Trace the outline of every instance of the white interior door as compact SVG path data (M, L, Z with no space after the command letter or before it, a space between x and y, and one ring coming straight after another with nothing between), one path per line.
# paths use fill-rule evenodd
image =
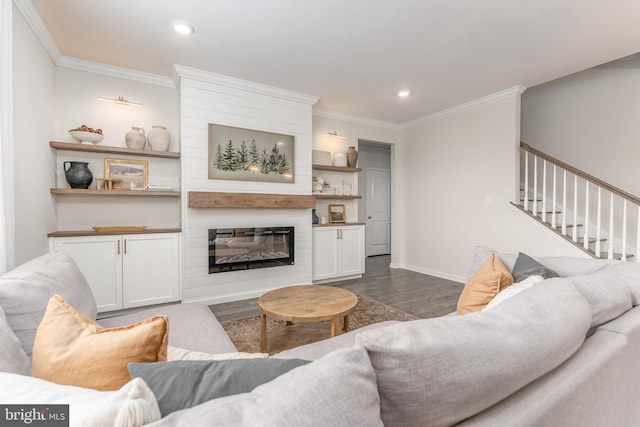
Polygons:
M391 189L390 176L390 170L386 169L370 168L366 168L366 256L371 256L389 254L391 250L390 242L391 238L391 216L390 193Z

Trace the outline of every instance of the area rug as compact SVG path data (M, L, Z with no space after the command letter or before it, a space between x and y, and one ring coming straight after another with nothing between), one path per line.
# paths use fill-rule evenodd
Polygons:
M351 331L372 324L391 320L400 321L407 321L419 319L417 317L365 296L358 296L359 301L349 318L349 326ZM220 322L239 352L260 352L261 324L261 316L257 315ZM282 335L283 331L290 332L297 331L299 336L303 336L302 340L295 337L288 340L298 345L305 345L304 337L310 337L311 341L330 337L330 322L318 322L287 326L285 321L274 319L267 317L267 332L270 344L278 338L278 334ZM287 345L288 349L295 345ZM279 348L279 352L285 348Z

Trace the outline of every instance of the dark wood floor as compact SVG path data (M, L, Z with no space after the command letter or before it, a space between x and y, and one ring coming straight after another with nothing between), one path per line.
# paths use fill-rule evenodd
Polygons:
M356 294L366 296L392 306L421 318L437 317L455 311L457 300L463 288L464 284L402 269L389 269L390 256L369 257L366 261L366 274L360 279L349 280L329 283L331 285L346 289ZM257 298L213 305L209 306L220 322L221 321L260 314L257 304Z

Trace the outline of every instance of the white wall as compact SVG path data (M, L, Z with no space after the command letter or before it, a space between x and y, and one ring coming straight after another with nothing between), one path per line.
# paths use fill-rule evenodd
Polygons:
M55 66L47 53L18 10L13 6L13 71L14 127L15 210L16 214L15 227L16 265L48 252L46 234L56 228L55 203L49 193L49 188L55 185L55 176L53 156L48 144L53 133L55 110Z
M188 191L204 191L242 193L311 194L311 106L315 99L251 83L179 67L181 97L183 192L183 300L213 303L256 297L271 289L285 286L311 283L311 209L228 209L188 208ZM282 183L208 179L208 123L293 135L295 139L295 183ZM260 269L208 274L208 228L221 228L261 226L289 226L295 226L295 265Z
M516 212L508 203L518 198L518 160L520 95L515 94L477 102L467 108L462 108L411 124L405 130L402 143L397 145L394 164L397 180L393 189L399 209L394 210L393 225L395 246L392 255L392 265L464 282L472 258L473 248L478 245L487 246L503 252L523 252L535 255L576 255L575 251L555 237L541 231L541 227Z
M640 195L640 182L637 178L637 161L640 156L640 129L638 116L640 111L640 54L626 58L528 89L523 95L522 112L522 141L592 175L635 195Z

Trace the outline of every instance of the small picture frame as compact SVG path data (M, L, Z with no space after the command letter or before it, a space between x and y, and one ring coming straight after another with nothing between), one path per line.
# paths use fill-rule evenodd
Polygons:
M112 183L112 189L117 190L144 190L148 185L148 161L116 159L105 159L104 169L105 181L109 179Z
M345 204L328 204L329 223L345 223L346 221L345 208Z

